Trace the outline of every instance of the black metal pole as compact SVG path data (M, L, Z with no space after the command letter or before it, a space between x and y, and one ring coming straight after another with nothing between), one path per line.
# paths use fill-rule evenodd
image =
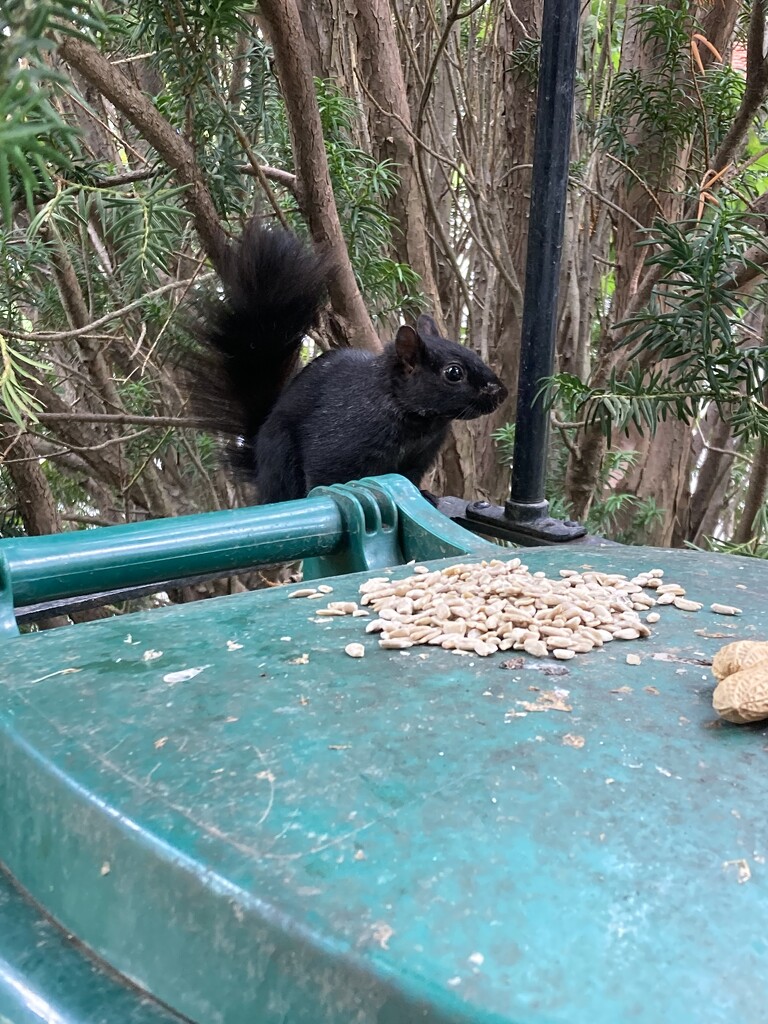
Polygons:
M537 111L526 271L514 456L510 500L507 505L507 515L525 520L545 517L548 507L545 496L549 417L539 393L544 379L553 373L556 324L565 205L567 193L580 0L544 0Z
M550 519L545 494L549 417L540 394L543 379L552 375L553 367L564 215L567 192L579 18L581 0L544 0L529 226L514 455L510 498L503 508L484 501L464 503L454 498L442 498L440 508L448 515L470 528L525 544L546 544L575 540L585 535L587 529L575 522Z

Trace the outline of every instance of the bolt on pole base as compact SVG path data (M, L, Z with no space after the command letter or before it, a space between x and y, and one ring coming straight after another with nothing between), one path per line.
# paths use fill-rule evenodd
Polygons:
M527 539L527 543L551 544L571 541L586 535L587 531L584 526L574 521L554 519L548 515L549 503L545 501L530 503L507 501L503 507L481 501L469 503L466 512L467 519L500 527L507 531L522 535Z

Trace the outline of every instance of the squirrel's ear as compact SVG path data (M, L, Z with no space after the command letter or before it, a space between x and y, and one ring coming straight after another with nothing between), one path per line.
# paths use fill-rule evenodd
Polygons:
M410 374L422 360L423 343L414 329L408 326L400 326L395 339L395 347L398 358Z
M432 317L427 314L421 314L417 320L416 329L419 336L424 340L431 338L440 338L442 337L435 321Z

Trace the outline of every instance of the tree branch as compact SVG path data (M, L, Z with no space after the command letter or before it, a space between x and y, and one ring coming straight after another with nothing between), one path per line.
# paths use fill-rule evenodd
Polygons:
M342 331L348 344L374 351L381 350L381 345L356 282L344 239L332 188L322 132L320 113L311 73L311 63L298 9L295 0L261 0L261 13L269 28L290 125L300 199L315 242L326 247L335 265L335 271L330 281L329 290L335 312L342 320Z
M133 183L148 180L156 176L160 173L158 168L149 168L100 178L89 182L90 187L97 188L114 188Z
M182 289L196 282L200 283L214 277L209 273L197 278L181 279L159 287L146 293L138 299L91 322L81 327L67 331L55 332L23 332L5 331L5 336L20 340L31 340L49 342L65 340L85 335L90 335L106 324L114 320L119 319L143 305L147 300L172 291Z
M427 205L434 230L440 241L442 253L451 265L466 307L470 332L473 327L473 305L469 290L439 213L432 192L429 171L426 165L424 150L421 145L416 145L417 165L424 198ZM439 61L455 23L482 5L478 3L463 15L458 14L461 0L454 0L441 35L427 71L413 126L413 130L417 138L421 138L427 105L432 91Z
M239 174L262 176L266 179L281 185L293 193L296 191L296 176L288 171L267 165L258 165L258 170L250 164L242 164L235 167ZM161 173L157 167L103 177L89 182L89 188L116 188L124 185L151 179Z
M357 0L354 18L358 55L354 68L357 81L377 115L372 120L373 137L376 141L376 156L391 159L398 167L396 191L387 205L400 230L394 241L399 258L410 265L420 276L422 289L439 321L442 313L440 297L425 221L415 147L421 141L413 134L402 56L395 33L389 0Z
M278 221L285 230L290 229L287 219L275 197L262 168L258 162L246 136L234 118L231 118L230 123L247 156L252 174L256 177ZM221 111L226 118L227 110L224 106Z
M298 190L298 184L296 175L285 170L267 165L258 165L258 171L250 164L239 165L237 169L241 174L262 176L266 179L281 185L295 195Z
M83 327L88 322L89 311L76 271L68 252L58 233L51 224L44 224L41 229L41 236L51 244L51 266L62 304L73 330ZM88 338L79 338L78 347L89 375L93 382L101 405L120 411L123 406L102 349Z
M84 452L97 452L116 445L125 444L147 435L150 431L149 427L123 436L114 436L100 442L83 446L68 444L58 450L53 449L45 453L46 461L72 455L80 455ZM30 436L42 441L49 441L50 439L36 431L29 431ZM15 460L6 459L9 463Z
M221 271L227 244L227 236L220 222L212 197L196 160L193 148L162 116L153 104L121 71L116 68L92 45L69 35L59 43L60 57L104 94L116 108L120 110L176 173L177 181L189 187L184 190L184 200L193 217L202 246L216 269Z
M199 418L176 416L158 416L116 413L64 412L39 412L36 417L40 423L105 423L121 425L139 425L163 428L174 427L198 429L215 428L213 423Z
M746 88L738 111L712 162L712 170L716 173L725 168L732 160L751 124L758 110L768 94L768 59L764 54L765 33L766 29L764 0L753 0L750 19L747 48Z

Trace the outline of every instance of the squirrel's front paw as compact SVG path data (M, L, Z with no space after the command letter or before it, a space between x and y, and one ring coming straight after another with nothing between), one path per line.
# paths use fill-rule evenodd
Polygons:
M420 490L421 495L432 505L437 509L439 502L439 498L431 492L424 490Z

